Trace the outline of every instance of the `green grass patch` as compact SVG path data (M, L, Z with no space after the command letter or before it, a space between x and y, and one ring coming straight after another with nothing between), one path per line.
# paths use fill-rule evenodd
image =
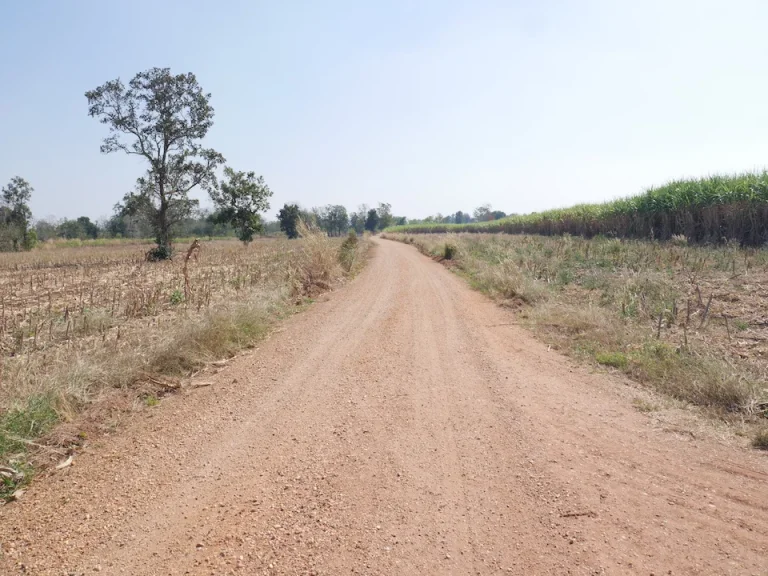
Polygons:
M604 352L595 354L596 361L601 365L608 366L623 370L626 369L629 363L628 357L624 354L619 352Z
M54 399L51 395L39 395L28 398L26 404L8 411L0 417L0 459L4 459L8 455L26 451L27 446L25 441L31 440L48 432L59 420Z

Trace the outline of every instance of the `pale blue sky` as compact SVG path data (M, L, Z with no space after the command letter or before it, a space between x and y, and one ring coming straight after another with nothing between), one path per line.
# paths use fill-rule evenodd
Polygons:
M467 210L485 202L508 212L525 212L628 195L677 177L763 168L768 159L768 3L759 1L642 1L601 0L540 2L427 0L303 2L162 1L0 0L0 184L19 174L35 186L32 208L36 217L106 216L145 168L137 158L98 153L106 128L88 116L84 92L118 76L127 82L136 72L155 66L194 72L204 89L212 93L217 116L206 143L222 152L232 167L262 173L275 192L270 217L287 200L309 205L391 202L395 214L413 217Z

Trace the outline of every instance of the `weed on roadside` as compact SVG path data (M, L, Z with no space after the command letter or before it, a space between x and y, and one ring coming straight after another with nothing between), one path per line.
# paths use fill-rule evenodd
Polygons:
M659 410L659 406L645 400L639 398L635 398L632 402L633 406L639 411L645 413L653 412Z
M348 273L353 269L358 253L358 245L359 243L357 235L354 231L350 231L347 237L340 246L338 255L339 261L343 269Z
M59 418L56 408L55 400L52 394L43 394L28 397L25 403L9 410L0 417L0 455L24 452L27 447L27 439L36 437L46 433L58 422Z
M752 446L759 449L764 450L768 450L768 428L764 428L757 432L753 438L752 442Z
M598 353L594 356L597 362L602 365L624 370L626 369L629 363L627 356L625 354L617 352L604 352L602 353Z

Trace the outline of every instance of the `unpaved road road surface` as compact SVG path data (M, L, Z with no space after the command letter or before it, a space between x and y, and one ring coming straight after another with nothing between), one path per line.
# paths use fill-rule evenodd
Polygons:
M572 364L514 325L514 316L473 291L459 278L406 245L380 240L369 267L353 282L288 321L257 350L233 360L202 388L166 399L159 407L138 412L116 435L102 439L75 457L72 467L37 481L21 501L0 508L1 574L251 575L462 575L723 574L768 575L768 470L764 455L705 438L667 431L631 406L631 388L619 380Z

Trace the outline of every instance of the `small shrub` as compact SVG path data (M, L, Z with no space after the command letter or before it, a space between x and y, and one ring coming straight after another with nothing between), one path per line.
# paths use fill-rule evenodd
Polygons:
M300 244L296 257L291 261L288 271L288 280L295 296L312 296L331 288L335 281L341 276L338 249L322 230L313 225L308 225L301 220L297 227L300 237L305 240Z
M179 289L177 289L171 294L170 299L171 304L176 305L181 304L184 300L184 293Z
M171 259L172 255L171 249L167 246L156 246L148 251L145 256L145 259L149 262L157 262Z
M759 449L764 450L768 450L768 428L764 428L757 433L754 437L752 442L752 446Z
M38 239L36 231L32 229L26 232L24 239L24 247L26 250L30 250L36 247L38 243Z
M458 249L456 245L449 243L445 243L443 250L443 255L444 259L448 260L452 260L457 255Z
M656 411L660 408L656 405L639 398L635 398L632 402L633 406L639 411L645 413Z
M685 235L681 234L676 234L671 236L670 243L675 246L688 246L688 239Z
M558 272L557 279L557 283L562 286L567 285L574 281L574 277L573 272L569 269L563 269Z
M748 329L749 328L749 324L745 321L741 320L736 320L735 323L734 322L737 331L744 331Z
M146 406L151 407L157 406L160 402L158 398L153 395L149 395L145 398L145 402Z
M596 353L595 358L599 364L625 370L628 365L628 359L625 354L617 352L610 352L606 353Z
M350 272L355 262L358 245L358 238L355 231L351 230L339 249L339 261L345 271Z

